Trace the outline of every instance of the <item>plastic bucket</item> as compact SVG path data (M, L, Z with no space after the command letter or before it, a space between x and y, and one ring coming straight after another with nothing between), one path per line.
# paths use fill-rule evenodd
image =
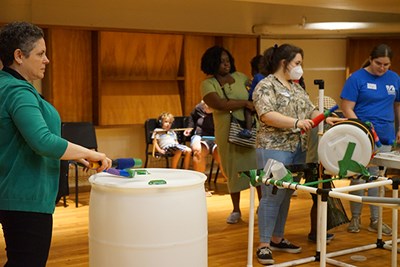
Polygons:
M141 175L136 174L134 178L124 178L105 173L101 173L91 176L89 180L92 186L90 195L89 218L89 262L91 267L136 267L172 266L177 267L197 266L202 267L207 266L207 214L204 183L206 179L206 175L194 171L171 169L143 169L149 173ZM167 182L159 185L159 180Z
M327 172L335 175L339 173L339 161L343 159L349 144L351 142L355 144L355 149L351 159L365 166L369 165L374 148L374 141L372 132L368 126L360 121L355 119L351 119L338 122L324 133L319 142L318 149L318 157ZM355 173L348 171L347 176L355 175Z

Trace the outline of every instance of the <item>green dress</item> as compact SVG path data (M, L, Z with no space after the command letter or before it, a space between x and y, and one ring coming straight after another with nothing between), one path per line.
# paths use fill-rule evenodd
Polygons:
M232 144L228 142L228 138L230 123L230 111L214 110L213 114L215 127L215 136L219 155L220 155L222 167L227 176L229 193L239 192L245 189L249 188L249 180L245 178L240 178L240 172L258 168L257 167L256 158L256 152L254 148L248 148ZM235 72L230 75L235 79L235 83L229 85L227 84L223 86L229 99L248 100L248 92L245 86L248 79L246 75L238 72ZM203 97L210 93L216 92L221 98L225 98L220 85L216 78L212 77L203 81L201 85L201 92ZM234 117L244 121L244 109L233 110Z

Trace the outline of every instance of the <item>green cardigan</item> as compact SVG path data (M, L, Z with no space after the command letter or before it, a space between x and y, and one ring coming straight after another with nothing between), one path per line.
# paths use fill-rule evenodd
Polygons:
M60 162L60 158L64 153L67 147L67 141L61 138L61 122L59 114L53 106L43 99L33 86L25 80L20 80L5 72L0 70L0 210L6 210L36 212L52 214L55 208L55 201L58 190Z

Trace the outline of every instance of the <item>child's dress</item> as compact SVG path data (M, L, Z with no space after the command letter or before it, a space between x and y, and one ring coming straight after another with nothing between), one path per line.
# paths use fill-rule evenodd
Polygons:
M156 139L160 148L164 150L168 153L172 153L177 150L181 150L182 152L186 152L187 146L177 143L177 137L176 132L172 130L166 131L160 128L156 128L153 133L152 138L152 139Z

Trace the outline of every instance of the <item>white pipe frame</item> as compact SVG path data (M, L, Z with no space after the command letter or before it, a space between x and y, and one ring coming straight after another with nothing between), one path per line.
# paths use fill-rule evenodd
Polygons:
M318 184L318 188L310 187L292 183L283 182L282 187L305 191L313 194L317 194L317 233L316 256L300 259L279 264L271 265L272 266L292 266L299 265L319 260L321 267L325 267L327 262L333 265L340 266L355 266L328 258L330 257L347 254L370 249L377 248L379 244L373 244L340 251L327 254L326 250L327 218L327 199L322 200L323 193L325 198L328 196L363 203L367 203L379 206L378 233L378 242L382 243L383 247L392 251L391 256L392 267L397 267L397 243L400 239L397 239L398 231L397 227L398 217L398 210L400 206L400 201L398 198L398 184L393 191L391 200L385 200L389 198L383 197L383 186L392 184L392 180L389 180L385 177L378 177L376 182L357 185L353 185L345 187L329 189L322 189L322 183ZM249 222L247 267L252 267L253 255L254 223L254 201L255 189L250 182L250 203ZM392 240L385 242L382 241L382 207L392 208ZM344 193L362 189L374 188L380 187L380 198L362 197ZM318 84L319 88L318 105L320 114L324 112L324 84L323 80L314 80L314 84ZM270 176L268 172L262 179L264 184L274 184L278 181L271 179L266 179ZM318 138L322 137L324 130L324 121L318 125Z
M317 205L321 207L319 217L321 219L320 228L321 230L317 239L321 245L320 255L310 257L273 265L269 266L292 266L299 265L319 260L321 267L325 267L327 263L339 266L354 266L345 263L330 259L329 257L338 256L370 249L379 248L379 244L372 244L340 251L336 252L326 253L327 215L327 196L361 203L365 203L392 208L392 240L383 242L382 239L382 214L380 211L380 223L378 227L378 242L382 242L383 248L392 250L391 257L391 267L397 267L397 241L399 243L397 226L398 218L398 210L400 207L400 200L398 197L398 185L393 190L392 198L384 197L370 197L358 196L342 193L361 189L365 189L375 187L380 187L393 184L393 180L383 177L379 177L379 181L357 185L330 189L323 189L301 185L302 184L284 182L270 178L266 175L260 179L267 185L278 185L285 188L289 188L295 190L299 190L315 194L322 198L321 205ZM253 251L254 219L254 187L250 184L250 210L249 231L248 260L247 267L252 267Z

